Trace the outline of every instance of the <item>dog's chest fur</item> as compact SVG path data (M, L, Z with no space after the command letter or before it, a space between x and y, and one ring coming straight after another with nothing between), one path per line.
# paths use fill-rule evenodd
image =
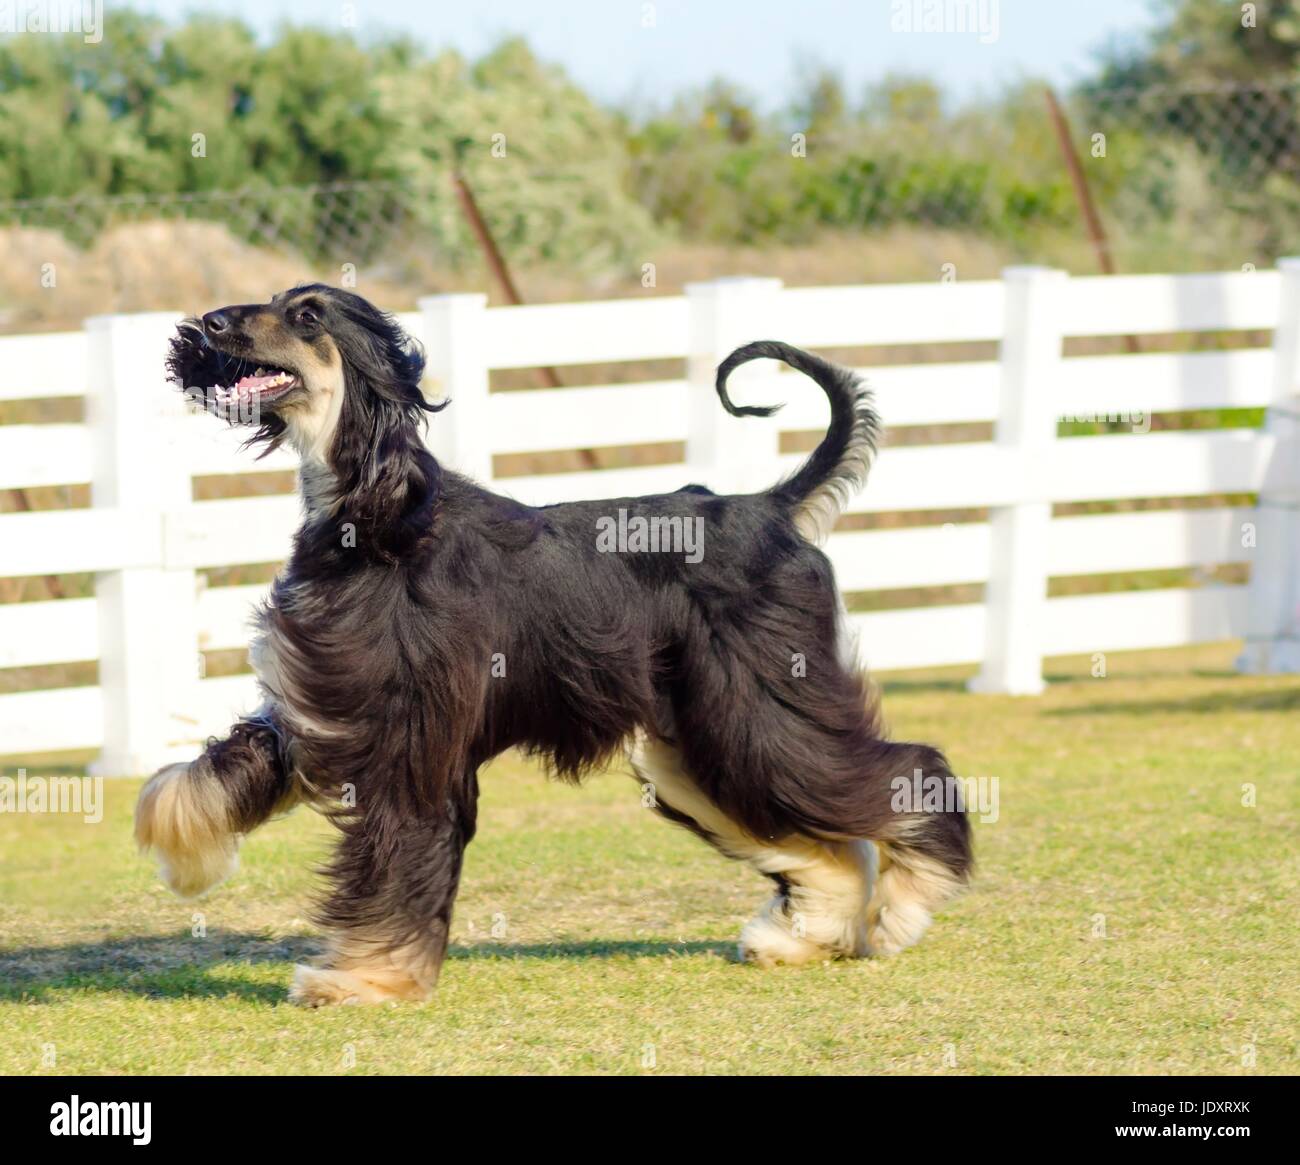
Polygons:
M361 601L365 586L312 581L290 571L274 584L270 596L258 613L256 631L250 647L250 661L266 696L276 707L293 736L334 737L344 733L352 716L362 711L365 691L384 684L387 671L394 666L393 654L383 648L385 636L364 625L375 616Z
M286 609L277 603L278 586L258 613L255 634L250 642L249 659L266 699L274 705L284 723L293 735L332 736L341 730L341 726L322 717L309 683L304 683L311 662L302 659L294 643L300 636L288 633ZM306 602L311 605L310 595Z

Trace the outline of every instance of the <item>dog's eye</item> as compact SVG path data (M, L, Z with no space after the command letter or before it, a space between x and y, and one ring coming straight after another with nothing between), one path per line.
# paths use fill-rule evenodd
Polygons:
M300 325L307 326L315 326L318 322L316 315L309 309L301 309L297 316L297 321Z

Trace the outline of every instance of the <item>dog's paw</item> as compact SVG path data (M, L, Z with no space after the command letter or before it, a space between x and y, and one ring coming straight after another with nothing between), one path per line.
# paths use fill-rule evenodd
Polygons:
M345 973L296 964L289 996L290 1001L301 1006L313 1008L335 1005L357 1004L361 1002L361 983Z
M890 905L881 905L871 910L867 939L870 952L874 957L885 957L895 955L913 945L924 935L932 920L930 912L916 902L902 902Z
M402 1001L419 1001L428 998L428 992L419 988L413 981L398 983L369 978L351 971L316 967L301 964L296 965L289 997L290 1001L301 1006L316 1008L325 1006L371 1004Z
M750 921L742 930L738 946L738 955L741 960L768 969L780 966L795 966L830 960L836 957L835 953L805 937L794 934L791 929L765 911Z

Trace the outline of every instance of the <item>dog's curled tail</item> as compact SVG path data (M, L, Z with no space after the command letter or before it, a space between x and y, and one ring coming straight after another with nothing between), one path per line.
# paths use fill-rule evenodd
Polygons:
M733 416L769 416L782 406L737 406L730 399L725 382L736 368L757 358L778 359L813 379L827 395L831 406L831 422L825 437L805 463L790 477L770 489L769 494L793 508L795 524L805 539L819 546L824 543L848 499L864 485L877 445L880 427L869 390L855 374L820 357L781 341L754 341L733 351L717 369L716 390L725 409Z

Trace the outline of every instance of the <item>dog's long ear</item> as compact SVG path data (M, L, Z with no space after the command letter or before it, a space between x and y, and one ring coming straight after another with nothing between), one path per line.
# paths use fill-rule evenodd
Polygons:
M425 361L423 348L403 331L392 317L363 302L365 315L349 321L356 325L336 333L333 338L340 351L345 380L345 391L333 455L334 467L344 492L373 489L401 465L400 450L420 441L424 414L442 410L446 402L435 404L425 398L420 387Z
M446 404L428 402L419 388L425 360L422 349L387 316L376 311L374 320L342 337L336 336L344 369L345 392L331 456L341 500L339 518L357 523L358 540L369 538L373 547L397 552L409 539L427 535L440 488L441 469L425 447L421 432L425 414L438 411Z

